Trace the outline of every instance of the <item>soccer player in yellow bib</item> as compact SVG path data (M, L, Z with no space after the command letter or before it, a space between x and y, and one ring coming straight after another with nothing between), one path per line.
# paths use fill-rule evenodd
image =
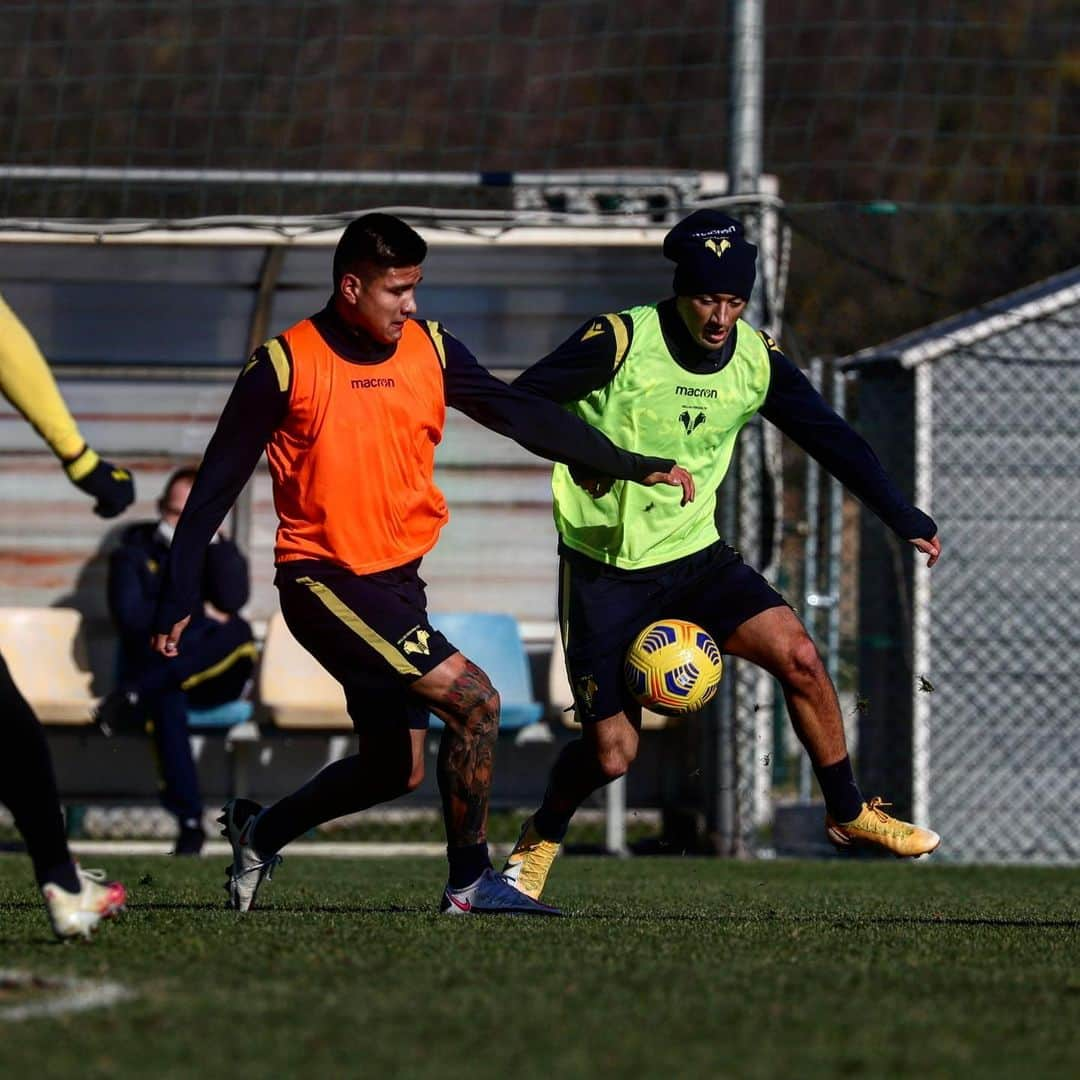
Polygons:
M67 842L51 759L42 728L0 656L0 706L4 724L5 746L0 758L0 800L9 808L25 841L57 937L89 936L100 920L115 915L123 906L126 894L120 882L102 882L100 872L83 870L73 862ZM30 423L57 456L71 482L95 499L95 512L108 519L120 513L135 499L131 473L99 458L82 437L33 338L6 303L0 297L0 392Z
M552 482L561 561L559 609L567 666L583 737L566 746L554 766L542 805L526 822L503 871L527 895L539 897L572 815L590 793L626 773L638 753L640 713L623 677L623 656L639 630L662 616L687 619L707 629L725 653L758 663L782 684L791 721L810 758L825 798L827 835L837 846L868 845L902 856L919 856L937 848L938 834L890 817L880 797L864 801L849 761L836 691L804 626L778 593L727 544L718 523L719 491L731 462L739 430L758 411L814 456L900 536L936 562L941 550L934 521L903 498L866 442L831 409L772 339L741 319L755 282L756 251L738 222L716 211L702 209L676 225L665 239L664 254L675 263L674 297L590 320L562 345L519 377L515 386L557 402L619 444L645 454L675 457L695 476L697 500L682 506L662 488L643 489L556 465Z

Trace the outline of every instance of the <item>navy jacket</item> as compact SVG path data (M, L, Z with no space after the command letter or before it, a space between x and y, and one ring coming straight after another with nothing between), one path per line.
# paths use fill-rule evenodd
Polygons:
M151 634L169 548L157 534L157 521L132 524L122 533L121 544L110 556L108 579L108 604L111 616L129 656L140 656L147 647ZM208 545L201 580L200 599L227 614L235 614L248 600L250 588L247 560L232 540L222 539ZM193 623L204 620L200 605L193 615Z

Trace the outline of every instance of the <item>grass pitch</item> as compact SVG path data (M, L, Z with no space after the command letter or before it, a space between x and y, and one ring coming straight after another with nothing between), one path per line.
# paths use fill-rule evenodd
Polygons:
M676 857L626 860L565 858L555 868L547 897L572 913L566 919L441 918L433 912L443 883L443 863L432 859L354 860L290 858L262 894L263 908L244 918L223 909L221 860L112 859L107 868L130 886L130 910L89 945L53 945L23 857L0 858L0 968L121 983L137 996L108 1008L60 1017L0 1022L0 1067L8 1076L300 1077L729 1077L1077 1076L1080 1068L1080 870L947 867L859 861L737 863ZM0 1011L20 992L0 992Z

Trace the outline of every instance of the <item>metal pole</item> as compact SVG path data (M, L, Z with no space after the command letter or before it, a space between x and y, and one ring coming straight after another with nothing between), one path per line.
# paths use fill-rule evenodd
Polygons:
M764 66L764 0L738 0L734 5L731 75L731 115L729 129L729 189L731 194L758 193L762 163L762 133Z
M805 505L807 531L804 552L804 594L805 602L804 621L809 635L814 637L818 621L817 613L821 600L818 584L819 520L820 467L814 458L807 455ZM811 764L804 749L800 758L798 799L804 802L809 800L811 792ZM815 357L810 362L809 379L815 389L821 392L823 365L821 359Z
M761 129L764 64L764 0L740 0L734 6L732 30L728 172L730 194L755 194L760 187L762 134ZM707 773L706 820L715 851L724 855L735 854L738 846L736 785L735 726L737 702L735 673L729 669L705 727L705 757ZM732 466L720 490L722 537L733 546L739 547L738 468Z
M626 776L611 781L605 790L606 811L605 822L605 849L608 854L625 855L629 853L626 838Z
M732 51L730 74L730 97L728 186L730 195L759 195L761 184L763 134L762 130L764 79L764 0L738 0L733 6ZM767 274L762 271L758 287L748 303L746 317L753 325L764 325L768 306L763 300L768 285ZM760 206L755 202L738 212L749 235L761 243Z
M630 186L672 187L674 177L695 175L689 171L632 171L555 170L542 172L524 171L423 171L152 168L120 166L43 166L0 163L0 179L23 181L144 184L151 184L296 187L327 186L508 187L557 185L563 187Z
M829 553L826 571L826 586L829 602L827 613L827 650L826 665L828 673L835 686L839 675L840 607L839 601L840 579L843 539L843 488L833 477L830 481L829 504ZM834 362L833 369L832 400L833 408L842 418L845 414L845 380Z
M734 661L729 660L713 709L711 757L712 802L714 810L714 847L717 853L726 856L735 856L738 850L737 762L736 757L736 719L738 679ZM732 466L721 490L721 526L723 538L732 546L737 546L738 526L738 469Z

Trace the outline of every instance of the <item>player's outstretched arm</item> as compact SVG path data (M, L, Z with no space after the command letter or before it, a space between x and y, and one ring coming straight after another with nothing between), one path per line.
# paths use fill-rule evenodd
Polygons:
M682 487L683 495L680 505L685 506L695 498L695 487L692 475L680 466L674 466L671 470L653 472L640 481L645 486L663 484ZM593 498L599 498L608 493L614 482L613 478L572 469L571 474L577 484Z
M769 389L760 413L791 438L868 507L898 536L911 542L931 556L931 566L938 556L919 544L931 544L937 533L937 525L926 513L911 504L888 475L868 442L829 406L804 375L770 340L771 375Z
M252 358L237 380L209 443L173 537L154 620L153 649L165 656L177 655L181 635L199 601L199 588L208 546L254 470L268 442L284 416L288 395L288 383L261 347Z
M565 403L579 399L610 382L626 355L633 338L633 322L625 316L617 313L597 316L587 321L553 351L532 365L515 379L512 385L516 388L557 403ZM692 502L695 494L693 479L686 470L677 466L669 470L657 470L640 481L648 487L659 483L682 487L682 505ZM615 479L572 464L570 473L577 484L594 498L603 497L610 489Z
M95 498L94 512L104 518L115 517L134 501L134 482L130 472L102 459L85 442L62 396L45 359L29 332L6 303L0 297L0 392L26 418L63 464L68 477L78 488Z
M650 476L657 477L652 482L683 486L684 481L673 474L676 464L673 460L644 456L619 448L603 434L549 400L504 383L482 367L465 346L443 330L441 336L445 354L444 378L447 402L484 426L510 438L538 455L573 466L580 466L600 476L642 483Z

